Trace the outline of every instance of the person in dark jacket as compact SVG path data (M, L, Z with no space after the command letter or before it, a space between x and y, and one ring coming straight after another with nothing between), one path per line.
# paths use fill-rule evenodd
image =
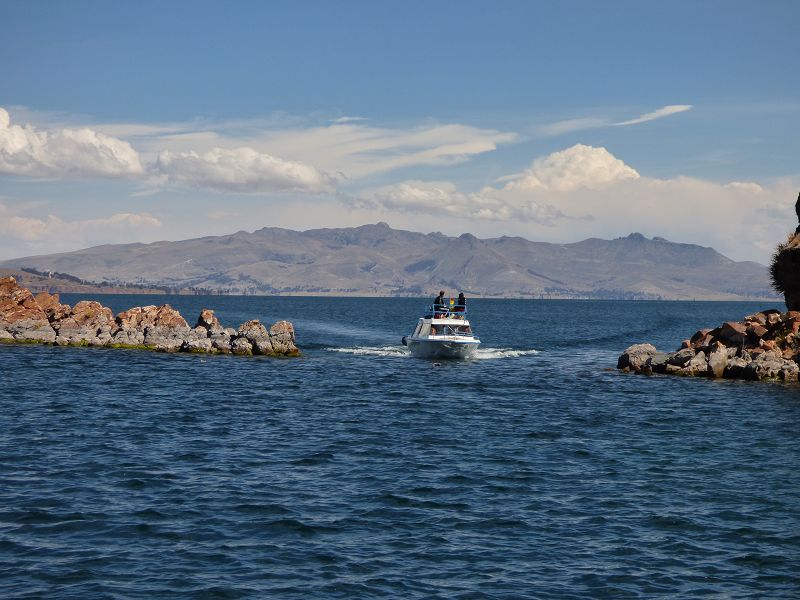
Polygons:
M441 316L442 311L444 311L445 307L445 303L444 293L443 289L435 299L433 304L434 316L437 317Z
M456 310L460 312L465 312L466 306L466 300L465 296L463 292L460 292L458 297Z

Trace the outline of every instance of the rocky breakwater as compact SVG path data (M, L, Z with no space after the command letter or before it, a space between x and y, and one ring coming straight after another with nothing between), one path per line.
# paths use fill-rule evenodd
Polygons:
M743 321L724 323L715 329L700 329L689 340L685 340L677 351L668 353L660 352L650 344L637 344L629 347L619 358L617 367L623 370L646 374L658 373L688 376L756 380L777 380L797 382L800 368L800 311L781 312L777 310L767 310L746 317Z
M27 289L18 285L13 277L0 279L0 342L41 343L68 346L89 346L145 349L168 352L186 352L249 355L298 356L293 325L287 321L278 321L268 329L257 320L246 321L236 329L223 327L211 309L202 310L194 327L190 327L180 313L168 305L135 307L116 315L108 308L95 301L81 301L72 307L60 303L58 295L42 293L35 296Z

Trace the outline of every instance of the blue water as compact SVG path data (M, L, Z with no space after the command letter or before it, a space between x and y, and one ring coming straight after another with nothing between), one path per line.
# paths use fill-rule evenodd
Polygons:
M643 340L671 350L698 328L741 317L768 304L471 300L470 316L484 348L476 361L436 363L407 357L398 340L412 329L423 299L232 298L166 297L192 321L203 306L211 306L228 326L257 316L267 323L284 317L294 321L303 355L300 359L182 355L84 348L0 346L0 598L653 598L797 598L800 594L800 387L777 384L635 376L613 370L621 350ZM166 298L108 296L102 300L116 311Z

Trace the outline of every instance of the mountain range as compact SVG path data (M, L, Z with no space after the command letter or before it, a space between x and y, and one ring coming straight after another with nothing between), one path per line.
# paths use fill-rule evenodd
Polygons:
M268 227L255 231L177 241L106 245L65 253L19 258L0 262L0 267L66 274L95 283L197 289L214 293L397 296L428 296L443 288L450 296L462 290L469 296L539 298L599 298L731 300L776 298L765 266L755 262L735 262L711 248L646 237L637 233L611 240L592 238L575 243L557 244L532 241L519 237L480 239L468 233L453 238L438 232L426 234L393 229L383 222L351 228L329 228L300 231Z

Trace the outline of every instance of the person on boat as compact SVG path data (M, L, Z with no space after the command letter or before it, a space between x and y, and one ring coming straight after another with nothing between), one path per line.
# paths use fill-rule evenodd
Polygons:
M435 299L433 304L434 316L435 318L439 318L443 316L443 312L445 309L445 303L444 292L443 289Z
M458 298L456 305L455 304L454 312L465 312L466 305L466 301L464 293L460 291Z

